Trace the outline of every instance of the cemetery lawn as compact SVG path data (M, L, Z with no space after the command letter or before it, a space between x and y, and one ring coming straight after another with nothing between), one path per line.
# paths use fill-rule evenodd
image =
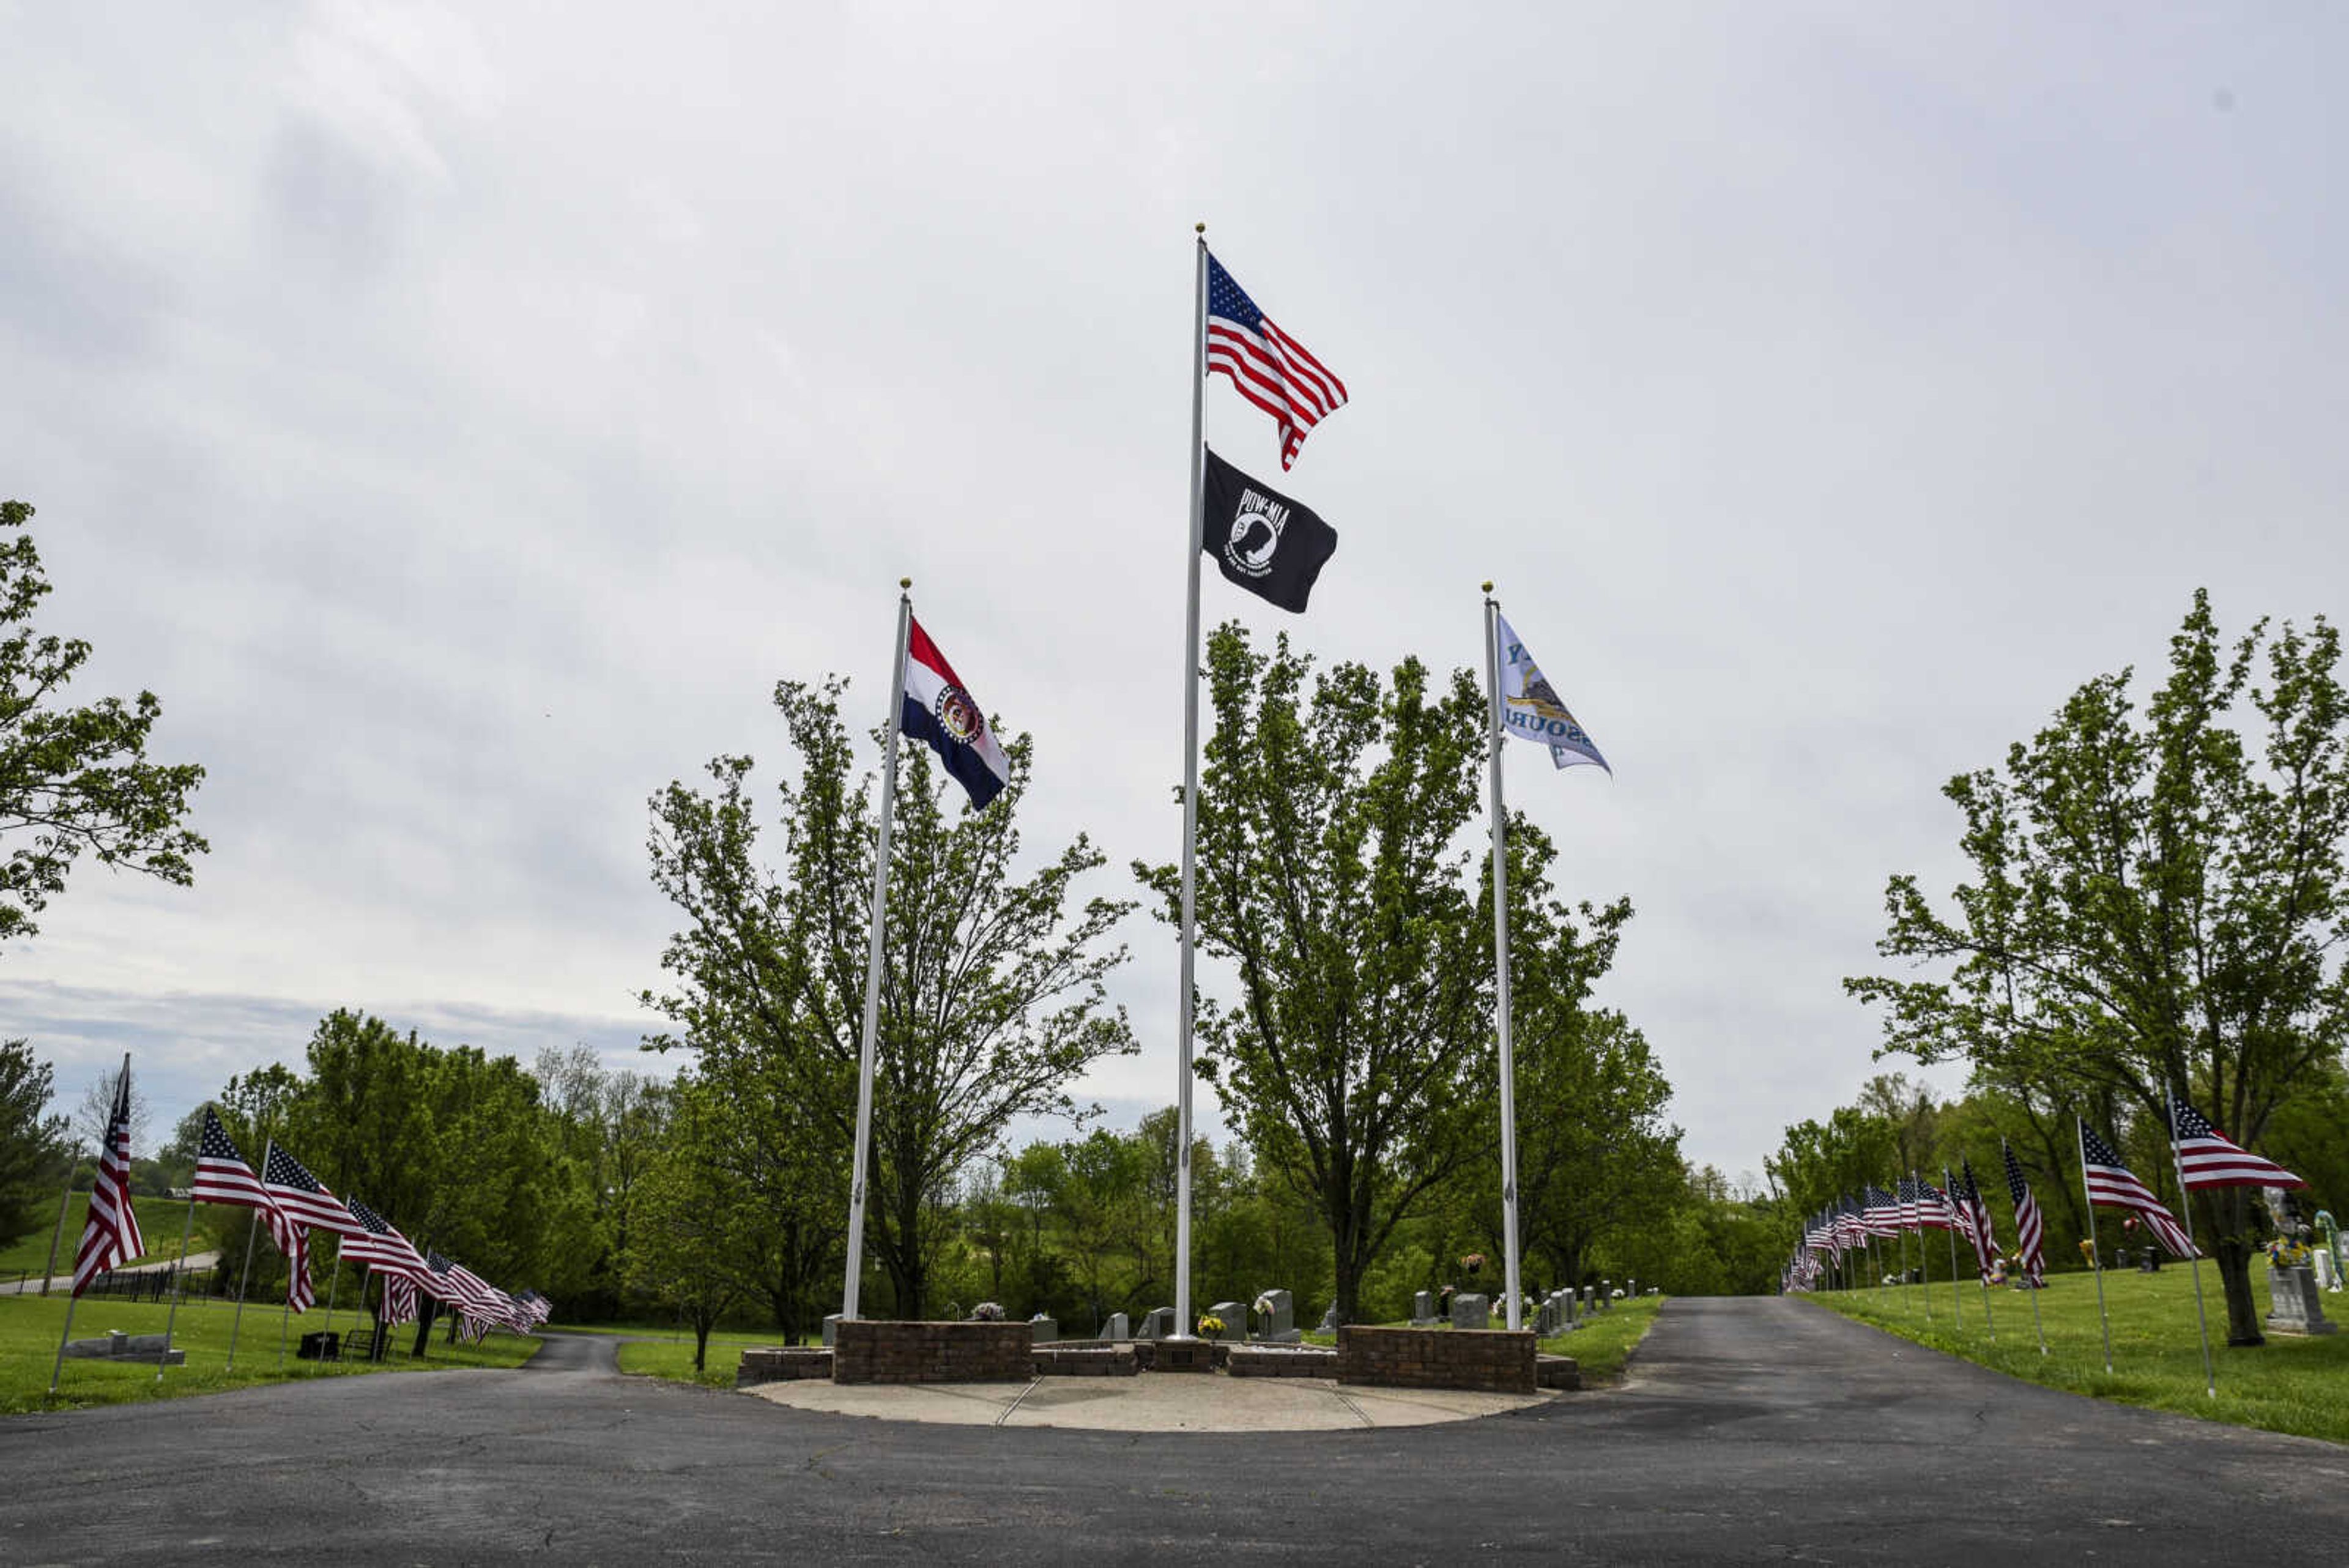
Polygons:
M1652 1325L1661 1308L1671 1298L1661 1296L1643 1296L1618 1303L1611 1309L1589 1315L1578 1330L1537 1341L1538 1351L1575 1357L1586 1389L1622 1383L1626 1366Z
M174 1347L187 1350L187 1364L165 1369L159 1383L155 1366L67 1358L56 1397L47 1394L68 1298L0 1296L0 1416L205 1394L268 1382L470 1367L512 1368L530 1360L540 1342L496 1333L478 1345L444 1345L438 1327L427 1358L413 1360L406 1353L414 1331L398 1336L386 1363L317 1364L295 1359L293 1344L305 1330L324 1327L326 1314L318 1307L295 1318L282 1375L278 1370L279 1312L256 1302L246 1305L233 1374L225 1369L234 1303L192 1297L181 1303L173 1333ZM111 1328L135 1334L163 1334L170 1303L129 1303L94 1297L83 1301L73 1314L73 1338L100 1338ZM365 1324L359 1314L344 1309L334 1316L337 1333Z
M1981 1289L1963 1286L1962 1323L1953 1324L1951 1284L1824 1292L1810 1296L1813 1303L1920 1344L2033 1383L2101 1398L2293 1435L2349 1443L2349 1405L2339 1395L2349 1383L2349 1332L2318 1337L2270 1334L2264 1347L2231 1349L2226 1345L2224 1307L2214 1267L2203 1268L2202 1285L2210 1321L2217 1397L2206 1395L2191 1270L2174 1264L2155 1274L2115 1271L2104 1276L2112 1332L2113 1374L2105 1373L2094 1275L2086 1272L2052 1273L2040 1297L2049 1354L2042 1357L2033 1331L2029 1292L1991 1292L1996 1342L1985 1332ZM2264 1266L2254 1261L2252 1295L2263 1314L2270 1303ZM2328 1316L2349 1315L2334 1306L2349 1296L2323 1295ZM1933 1321L1923 1318L1925 1290L1932 1291Z
M189 1203L183 1199L135 1196L131 1201L149 1251L138 1263L166 1263L176 1260ZM0 1276L11 1278L28 1272L36 1280L47 1262L56 1223L56 1207L47 1206L44 1222L35 1232L0 1249ZM57 1243L57 1268L64 1276L70 1277L75 1251L86 1222L88 1194L77 1193L68 1199L64 1234ZM201 1235L191 1241L191 1248L201 1251L205 1244Z
M622 1345L617 1351L620 1371L722 1388L733 1388L742 1349L782 1344L781 1334L717 1331L709 1336L706 1371L697 1374L693 1367L694 1342L689 1333L680 1340L636 1341Z

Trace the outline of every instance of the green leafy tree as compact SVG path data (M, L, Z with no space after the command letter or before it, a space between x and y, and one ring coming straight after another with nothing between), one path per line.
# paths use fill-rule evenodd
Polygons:
M2004 767L1955 777L1944 791L1965 817L1961 846L1971 869L1944 911L1909 875L1890 879L1882 956L1945 970L1945 979L1868 976L1846 982L1852 993L1884 1009L1887 1047L1930 1062L1961 1056L2002 1083L2033 1082L2114 1096L2158 1127L2172 1086L2188 1093L2240 1142L2257 1147L2277 1108L2313 1069L2339 1059L2349 1036L2349 985L2343 973L2344 836L2349 836L2349 705L2338 679L2339 635L2320 618L2308 630L2261 622L2230 647L2201 592L2170 645L2169 671L2138 714L2129 670L2084 683L2033 740L2012 747ZM2261 1226L2249 1190L2227 1188L2198 1196L2198 1234L2217 1256L2233 1344L2261 1343L2249 1267Z
M0 1247L38 1230L50 1209L51 1178L64 1164L64 1120L46 1114L53 1091L53 1069L49 1064L36 1061L26 1039L0 1040Z
M142 691L130 702L111 696L84 706L67 706L61 694L91 654L89 643L35 631L32 612L51 590L30 533L19 532L0 545L0 841L9 848L0 866L0 941L36 932L35 918L64 888L74 864L86 853L103 865L185 886L192 880L191 857L207 851L206 840L182 825L204 771L196 764L159 764L146 760L146 745L161 707L154 693ZM24 531L35 510L20 501L0 502L0 531Z
M1206 673L1216 728L1206 746L1197 815L1197 937L1203 951L1236 971L1239 999L1229 1008L1201 1002L1202 1062L1258 1158L1309 1196L1333 1239L1336 1304L1343 1319L1358 1318L1361 1281L1401 1220L1490 1146L1493 1089L1490 926L1476 922L1478 858L1459 842L1476 812L1485 700L1464 670L1441 689L1415 658L1396 668L1390 688L1367 666L1341 663L1318 678L1283 637L1272 654L1257 653L1236 622L1209 639ZM1177 868L1136 866L1136 873L1164 899L1164 919L1178 918Z
M1071 909L1079 880L1103 862L1082 835L1022 880L1018 818L1032 760L1025 735L1009 745L1011 781L985 811L970 812L919 745L904 749L894 831L874 1109L868 1224L900 1316L923 1315L935 1256L952 1229L941 1210L961 1172L993 1149L1015 1118L1074 1112L1066 1085L1095 1061L1136 1048L1123 1012L1108 1007L1103 980L1126 956L1108 940L1131 904L1095 897ZM761 867L747 756L715 759L709 793L674 784L652 800L652 877L686 919L662 956L677 989L643 999L677 1026L648 1044L692 1050L710 1075L763 1074L808 1124L793 1136L843 1176L851 1164L869 923L875 804L869 777L854 776L854 752L838 707L844 681L781 683L774 695L802 770L781 791L786 831L781 876Z
M629 1248L625 1265L630 1282L678 1311L696 1334L695 1370L705 1370L709 1334L746 1292L740 1263L743 1249L739 1229L750 1215L727 1168L727 1127L734 1116L708 1085L682 1075L672 1092L672 1112L659 1152L630 1193Z

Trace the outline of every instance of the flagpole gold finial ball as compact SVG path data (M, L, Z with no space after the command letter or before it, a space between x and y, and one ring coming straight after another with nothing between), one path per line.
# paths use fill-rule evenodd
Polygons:
M1195 232L1200 234L1204 234L1206 227L1205 222L1199 222L1195 223Z
M1493 591L1495 585L1490 579L1482 583L1482 591L1488 595Z
M910 576L905 577L901 577L900 582L901 590L910 590L911 581Z

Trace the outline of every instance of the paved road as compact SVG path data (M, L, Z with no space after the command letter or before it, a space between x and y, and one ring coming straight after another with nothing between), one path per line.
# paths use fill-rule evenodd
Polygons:
M609 1342L559 1335L523 1370L348 1379L0 1423L0 1563L178 1563L206 1555L450 1564L517 1556L583 1563L737 1559L783 1562L1315 1562L1461 1563L1500 1554L1546 1562L2333 1563L2349 1528L2349 1449L2106 1406L2024 1386L1923 1352L1793 1300L1676 1301L1661 1315L1630 1387L1457 1426L1350 1433L1186 1436L912 1425L800 1411L729 1394L616 1377Z

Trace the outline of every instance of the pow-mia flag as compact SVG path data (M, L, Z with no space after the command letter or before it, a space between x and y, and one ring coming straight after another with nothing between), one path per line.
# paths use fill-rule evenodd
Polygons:
M1226 579L1293 613L1303 613L1319 572L1333 553L1338 540L1335 531L1311 510L1257 481L1208 451L1205 454L1203 549L1215 559Z

